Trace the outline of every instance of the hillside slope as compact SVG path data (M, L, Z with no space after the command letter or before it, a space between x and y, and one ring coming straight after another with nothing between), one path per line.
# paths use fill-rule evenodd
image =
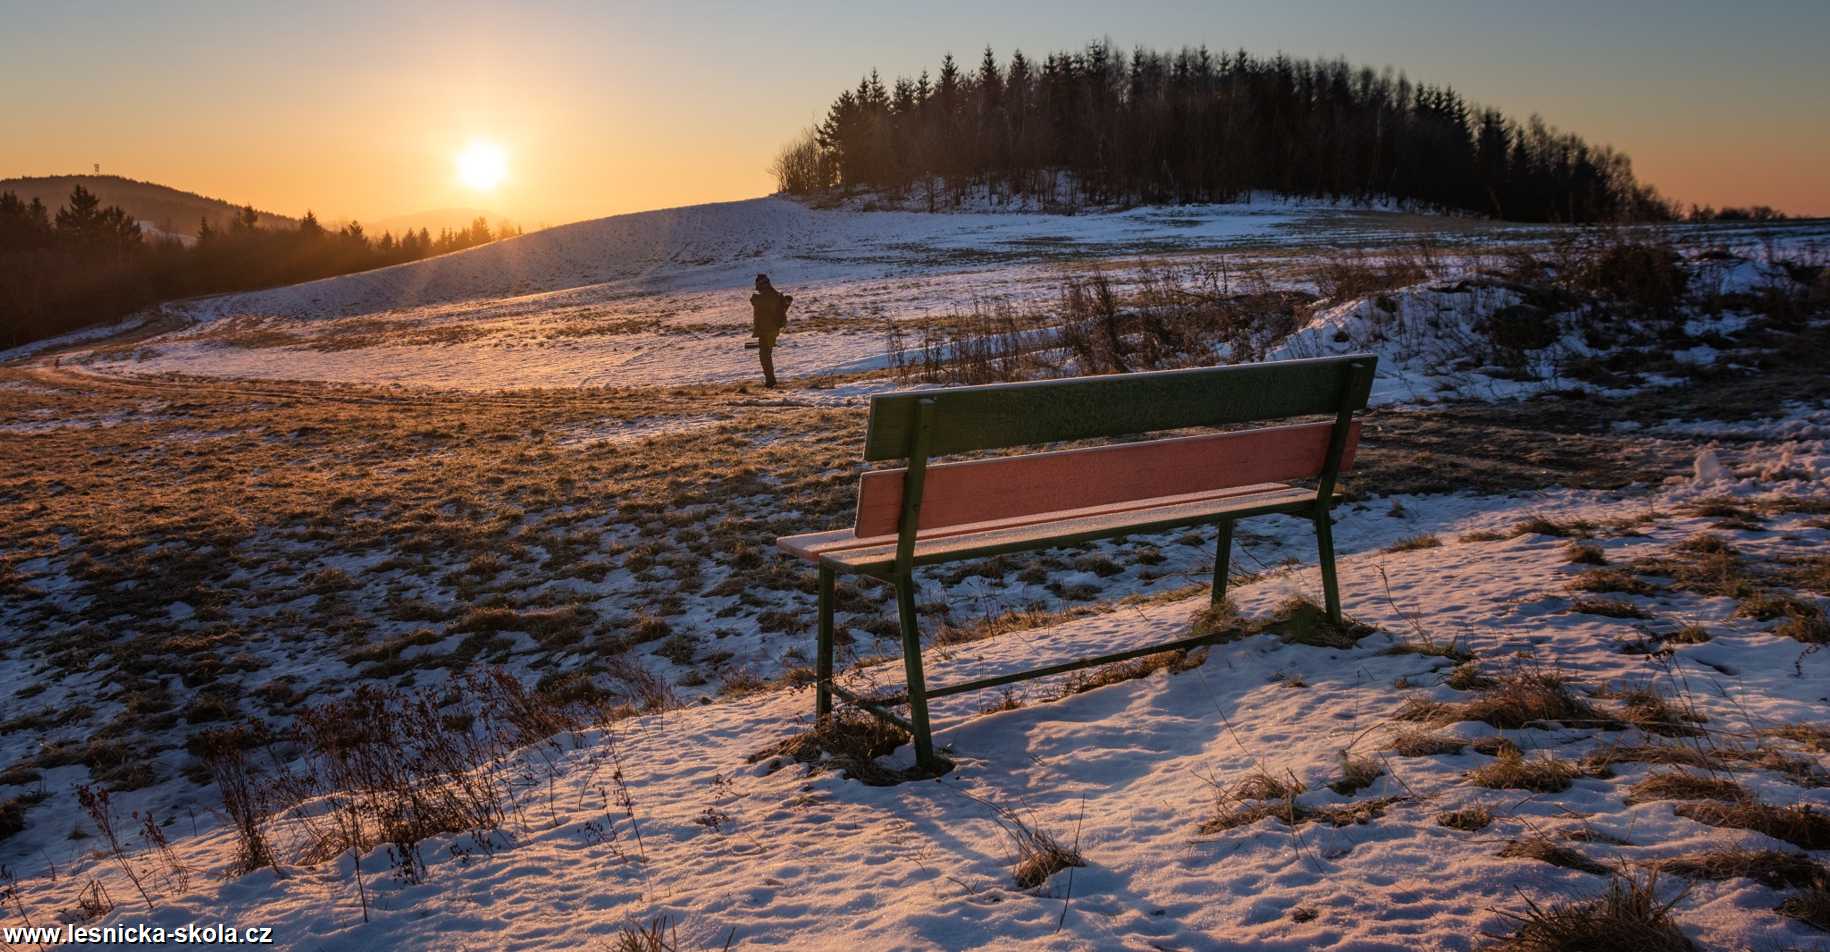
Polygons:
M65 203L74 187L80 185L97 195L103 206L120 205L133 218L165 233L187 236L196 234L200 220L207 218L214 228L226 228L242 207L227 201L153 183L112 175L64 175L0 179L0 191L13 191L26 203L36 197L54 211ZM257 210L259 227L267 228L297 228L297 219Z

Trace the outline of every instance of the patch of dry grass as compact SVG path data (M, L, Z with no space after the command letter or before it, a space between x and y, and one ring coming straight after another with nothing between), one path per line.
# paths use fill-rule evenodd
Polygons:
M1624 800L1630 804L1664 800L1688 801L1703 800L1738 800L1747 796L1746 790L1733 780L1699 775L1682 771L1655 771L1630 787Z
M1683 854L1650 863L1661 871L1699 880L1719 881L1734 878L1750 879L1772 888L1806 887L1821 879L1825 870L1805 854L1773 850L1756 850L1731 848Z
M1437 536L1426 534L1420 534L1403 538L1387 546L1383 551L1387 553L1398 553L1438 548L1444 544Z
M1646 609L1623 600L1594 597L1584 595L1573 599L1569 610L1573 613L1588 614L1613 618L1636 619L1648 619L1652 617Z
M1603 550L1598 546L1591 543L1577 542L1572 542L1565 546L1565 561L1572 564L1603 566L1609 563Z
M1349 796L1372 785L1376 779L1385 773L1383 766L1376 759L1365 757L1343 756L1341 763L1341 776L1329 784L1330 789L1343 796Z
M846 776L873 786L889 786L927 775L914 770L902 771L884 767L874 762L912 739L908 733L865 712L844 708L826 718L812 730L794 736L749 755L747 762L756 763L783 758L823 769L838 769ZM943 772L951 766L944 758L939 758Z
M1480 690L1474 699L1464 702L1439 702L1417 699L1406 703L1396 715L1399 719L1435 723L1450 723L1458 721L1480 721L1495 727L1508 730L1554 723L1578 726L1615 727L1618 722L1572 691L1567 681L1555 674L1527 671L1515 671L1495 678Z
M1589 858L1579 851L1541 835L1530 835L1509 841L1502 849L1498 855L1504 858L1518 858L1535 860L1557 866L1597 875L1606 875L1609 871L1607 867Z
M1830 816L1805 804L1781 807L1749 799L1742 799L1733 802L1703 801L1681 803L1674 809L1678 815L1715 827L1753 830L1808 850L1830 849Z
M1467 743L1451 735L1413 728L1401 728L1394 732L1385 748L1401 756L1415 757L1460 754Z
M1110 685L1147 677L1159 671L1166 671L1172 674L1184 672L1199 666L1207 661L1207 650L1203 648L1194 651L1178 650L1163 652L1125 661L1116 662L1070 674L1061 690L1060 697L1070 696Z
M1515 752L1503 752L1492 761L1468 772L1465 777L1469 782L1492 789L1520 789L1543 793L1553 793L1567 790L1575 778L1583 775L1583 769L1577 764L1545 754L1529 758Z
M1493 815L1490 809L1483 804L1450 811L1446 811L1438 814L1434 820L1438 825L1466 832L1474 832L1485 828L1493 822Z
M1657 595L1664 590L1625 570L1614 568L1604 568L1584 572L1566 586L1572 591L1591 593L1621 593L1644 596Z
M1614 952L1696 952L1696 947L1675 924L1671 912L1683 895L1661 903L1656 894L1657 871L1650 871L1642 878L1614 877L1603 894L1591 900L1557 903L1544 908L1528 899L1525 913L1501 913L1518 922L1520 928L1489 948L1497 952L1581 952L1587 950Z

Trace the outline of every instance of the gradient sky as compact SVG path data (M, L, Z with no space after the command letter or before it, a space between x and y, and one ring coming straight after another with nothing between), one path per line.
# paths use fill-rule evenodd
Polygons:
M1640 177L1686 203L1772 205L1794 214L1830 215L1830 2L1633 2L1629 0L1408 2L1037 2L577 3L103 3L0 0L0 177L104 170L296 215L311 206L324 218L379 218L450 206L479 206L535 226L641 209L750 197L772 190L766 167L780 145L872 66L889 78L933 68L945 51L970 64L988 42L1003 60L1014 47L1037 55L1108 35L1119 47L1197 44L1389 65L1520 117L1536 112L1555 125L1630 153ZM452 156L475 137L499 141L510 153L510 180L494 194L477 194L456 182Z

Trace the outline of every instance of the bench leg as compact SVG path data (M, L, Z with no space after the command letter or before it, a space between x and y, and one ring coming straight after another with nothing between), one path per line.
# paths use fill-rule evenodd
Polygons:
M1323 584L1326 614L1329 620L1337 626L1343 623L1337 578L1334 547L1332 538L1331 517L1326 507L1319 507L1313 517L1318 546L1319 561Z
M823 720L833 712L833 698L831 688L834 664L834 569L823 565L819 569L817 654L816 671L816 719Z
M1219 522L1216 546L1214 574L1211 595L1211 604L1218 605L1225 599L1227 590L1234 520L1228 519Z
M921 656L921 647L914 601L914 581L910 573L897 578L895 585L903 647L908 699L918 766L924 771L933 771L935 764Z

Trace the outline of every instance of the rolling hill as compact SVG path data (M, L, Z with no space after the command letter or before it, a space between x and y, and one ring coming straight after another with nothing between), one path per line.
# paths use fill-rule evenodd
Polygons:
M225 228L242 206L227 201L148 182L112 175L64 175L0 179L0 191L13 191L27 203L36 197L53 210L63 206L75 185L81 185L97 195L104 206L119 205L135 219L166 233L187 236L195 234L200 220L207 218L213 227ZM269 228L296 228L297 219L257 210L259 226Z

